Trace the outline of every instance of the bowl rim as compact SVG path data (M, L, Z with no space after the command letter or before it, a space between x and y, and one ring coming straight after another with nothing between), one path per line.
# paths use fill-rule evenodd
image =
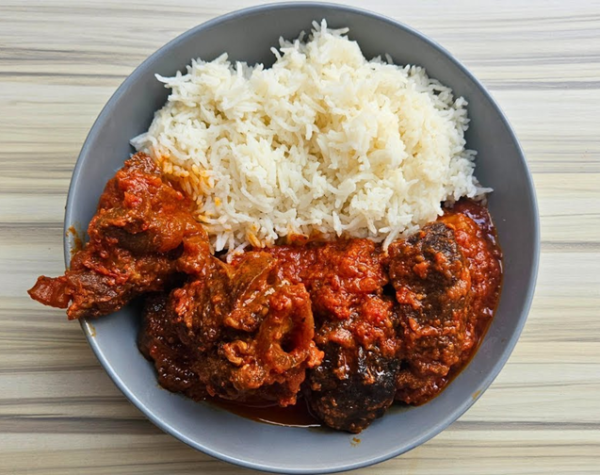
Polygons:
M350 463L343 462L325 469L320 469L318 473L331 473L361 468L382 462L407 452L433 438L462 416L481 396L496 378L510 357L525 325L533 299L539 267L540 237L539 211L534 184L524 153L516 135L502 110L482 83L459 61L441 45L408 25L382 14L360 8L325 2L289 2L271 3L236 10L211 19L184 32L168 42L142 61L118 87L103 108L90 129L76 161L68 191L64 224L64 264L69 267L71 256L71 244L68 237L69 228L73 225L74 203L72 199L75 184L79 181L85 159L91 148L91 143L96 130L110 117L116 104L128 89L145 70L150 60L203 30L246 15L276 10L305 9L317 7L338 10L372 18L406 31L447 57L454 65L478 87L497 113L515 144L519 158L524 167L528 193L535 218L531 224L534 252L532 265L526 280L528 289L518 322L511 339L507 341L501 355L481 383L475 396L465 401L449 414L433 429L408 445L373 456L367 456L361 461ZM218 459L248 468L276 473L305 474L316 473L314 469L275 465L267 461L258 463L249 461L216 451L181 433L145 406L127 387L122 379L107 362L101 349L94 337L94 329L84 318L80 323L88 342L99 362L117 387L149 420L163 431L175 437L189 446Z

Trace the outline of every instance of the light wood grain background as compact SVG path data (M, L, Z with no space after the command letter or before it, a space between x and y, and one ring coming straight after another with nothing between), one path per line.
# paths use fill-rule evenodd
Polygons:
M15 1L0 0L0 474L223 474L252 473L202 455L155 428L116 389L93 356L78 325L66 321L63 312L48 310L29 300L25 292L40 272L51 275L62 273L62 219L68 183L80 147L98 112L124 78L149 54L180 33L219 14L257 3L251 0L183 0ZM600 474L600 2L587 0L532 1L355 0L348 3L381 12L412 25L448 48L487 85L504 109L522 141L536 183L541 213L543 253L535 301L525 331L510 361L491 388L468 413L439 436L406 455L360 472L380 474Z

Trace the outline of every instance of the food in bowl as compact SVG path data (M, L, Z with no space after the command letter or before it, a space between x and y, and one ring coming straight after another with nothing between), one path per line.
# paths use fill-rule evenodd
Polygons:
M470 359L493 316L501 286L501 253L482 189L473 175L473 153L464 149L467 120L464 100L454 100L450 90L428 78L423 70L366 60L342 30L332 31L318 24L307 42L283 43L273 69L232 67L222 57L211 63L194 62L187 75L166 80L173 92L146 134L133 140L138 151L108 183L88 229L89 242L73 256L69 270L59 278L40 277L29 295L45 304L67 309L68 318L98 317L114 312L136 297L144 297L143 322L138 342L140 350L155 365L161 386L199 400L216 397L242 404L274 404L288 406L306 402L315 416L331 428L359 433L395 403L424 404L440 393Z

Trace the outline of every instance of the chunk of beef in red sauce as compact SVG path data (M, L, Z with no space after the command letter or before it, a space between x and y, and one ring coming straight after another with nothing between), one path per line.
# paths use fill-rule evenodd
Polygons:
M271 401L283 406L295 404L300 388L306 377L306 370L320 363L322 354L314 344L314 324L309 297L304 287L279 281L273 272L275 261L269 254L258 253L245 256L238 267L233 269L214 258L203 277L192 280L172 292L165 310L167 317L147 311L145 318L147 323L143 332L156 326L152 321L161 321L175 337L166 349L160 339L142 337L146 354L154 361L159 374L169 371L163 364L165 354L178 353L180 347L185 349L186 370L192 375L183 387L178 379L174 384L167 378L161 378L169 384L168 389L185 392L188 396L198 399L217 396L227 400L240 402ZM180 365L172 364L175 375L180 374Z
M455 240L453 230L441 222L426 226L406 241L395 242L389 247L390 263L390 277L396 292L405 349L405 359L397 380L397 398L404 402L418 404L440 389L452 366L459 362L466 336L466 324L469 307L470 275L464 258Z
M407 241L398 241L390 246L390 277L396 291L405 348L405 357L398 375L396 399L409 404L421 404L437 396L468 360L487 327L498 300L501 280L501 255L496 243L491 220L484 207L471 201L461 201L443 215L438 222L426 226Z
M464 350L461 362L463 364L467 361L483 336L494 314L500 295L502 279L502 256L491 217L486 207L476 202L469 200L461 200L454 205L452 209L448 209L439 220L454 230L455 239L466 260L471 279L471 298L466 330L467 337L464 343Z
M138 340L138 346L142 354L149 360L153 362L157 372L159 385L170 391L183 393L195 400L203 400L207 395L204 385L200 384L197 376L192 367L194 359L189 347L181 341L175 321L175 316L169 303L169 293L148 294L144 304L142 324Z
M313 242L303 246L280 246L266 250L277 258L278 278L305 285L310 295L316 326L315 343L326 354L321 365L309 370L305 396L313 412L330 427L358 433L383 413L394 401L396 371L399 367L400 343L396 335L397 317L393 310L393 300L382 293L387 280L384 257L379 247L370 240L354 239L328 243Z
M170 184L163 181L158 168L146 154L138 153L129 160L125 164L107 184L101 197L97 211L88 228L89 242L73 256L70 267L63 276L56 278L41 276L29 293L31 297L46 305L67 309L69 319L102 316L118 310L133 298L142 294L162 290L174 274L179 270L177 261L184 241L196 242L204 251L204 260L209 252L206 234L201 225L193 219L191 212L192 203Z

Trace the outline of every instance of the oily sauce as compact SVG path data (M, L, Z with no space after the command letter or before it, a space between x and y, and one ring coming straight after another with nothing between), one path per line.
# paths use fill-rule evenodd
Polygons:
M307 403L303 398L299 398L297 403L293 406L283 407L276 405L249 405L227 401L217 397L207 399L208 403L233 413L239 416L258 422L281 426L303 428L317 428L322 427L322 423L311 413Z
M66 235L67 237L72 236L73 238L73 245L70 252L72 258L77 252L82 250L84 246L83 240L80 234L77 230L75 226L70 226L67 231Z

